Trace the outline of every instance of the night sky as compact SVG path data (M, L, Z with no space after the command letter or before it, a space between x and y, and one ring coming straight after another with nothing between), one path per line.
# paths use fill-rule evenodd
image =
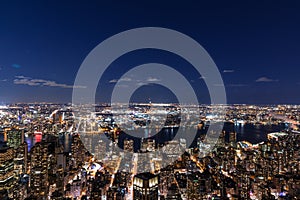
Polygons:
M113 1L104 3L100 1L31 1L1 1L0 6L0 103L29 102L71 102L72 88L78 69L89 52L101 42L110 36L129 29L141 27L164 27L179 31L193 38L205 48L217 65L223 78L227 94L227 103L268 104L300 104L300 1L259 1L202 1L206 3L194 1L178 3L174 1ZM172 54L157 50L141 50L124 55L111 64L101 81L101 87L96 96L98 102L108 101L110 92L113 88L116 80L124 73L134 66L153 61L166 64L175 68L182 72L196 91L200 102L205 103L209 102L207 90L201 75L194 73L189 64ZM132 101L145 101L149 99L158 102L174 101L172 94L168 89L157 86L154 84L138 89Z

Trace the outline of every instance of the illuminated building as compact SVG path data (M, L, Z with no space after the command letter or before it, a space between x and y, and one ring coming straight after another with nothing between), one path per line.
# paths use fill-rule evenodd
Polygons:
M217 144L215 144L219 147L220 147L224 146L225 142L225 131L223 131L220 135L217 141Z
M15 170L17 174L26 174L28 169L27 163L28 155L28 147L27 143L22 143L15 151L15 156L14 160L15 164Z
M103 192L104 189L103 189L107 183L107 180L105 178L105 174L103 172L99 171L97 171L91 187L91 199L101 199Z
M59 166L57 170L57 184L56 182L57 192L61 195L59 196L63 196L64 192L64 170L62 166L63 165L59 165Z
M57 111L57 110L55 111L50 115L52 118L53 123L60 122L58 123L62 123L64 119L65 115L65 112L61 111Z
M124 142L124 148L123 146L124 151L130 152L134 152L134 141L129 139L125 139Z
M1 142L0 145L0 191L8 191L9 194L12 188L13 188L15 183L14 168L14 149L6 145L8 144Z
M74 135L72 138L71 151L71 153L73 157L74 158L73 163L74 168L76 168L83 164L84 160L87 160L85 156L85 148L79 136L78 135Z
M278 141L279 139L288 135L287 133L279 132L275 132L273 133L269 133L267 136L268 140L274 140Z
M153 139L148 139L147 142L147 151L151 152L155 150L155 140Z
M20 145L24 143L24 131L23 129L15 128L11 128L13 129L8 129L5 131L6 137L5 135L6 141L8 146L13 147L15 149L17 149Z
M158 176L150 173L142 173L135 175L133 185L133 199L136 200L149 200L158 199L158 185L159 181L158 180Z
M40 142L42 143L37 143L31 150L31 163L30 168L31 166L30 173L30 182L31 194L36 197L45 197L48 193L48 185L49 187L48 178L48 168L49 164L48 157L48 143Z
M95 158L99 160L103 160L105 158L107 149L106 148L106 142L103 140L101 138L95 146L95 149L94 154Z
M237 140L236 133L237 132L230 132L229 135L229 143L231 144L235 144Z
M119 190L119 188L115 186L110 187L107 191L107 195L106 195L107 200L125 200L125 197L121 190Z
M9 128L5 129L5 134L4 138L6 141L8 146L13 148L15 151L14 162L15 160L15 170L17 174L25 174L27 171L27 154L28 148L27 143L24 142L24 129L20 129L17 127L13 127L15 128Z

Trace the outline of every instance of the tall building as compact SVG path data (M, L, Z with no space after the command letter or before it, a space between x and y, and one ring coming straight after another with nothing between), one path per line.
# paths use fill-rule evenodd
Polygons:
M217 147L221 147L225 145L225 135L226 135L225 131L222 131L217 141L216 145Z
M6 143L2 142L0 144L0 191L8 191L9 194L10 192L14 186L15 182L14 163L14 149L8 146L7 145Z
M9 129L11 128L5 130L5 134L4 138L6 139L7 145L14 148L15 149L17 149L20 145L24 143L24 131L23 129L15 128L13 128Z
M134 152L134 140L130 139L125 139L124 142L124 148L123 146L124 151L130 152Z
M31 149L31 161L30 168L31 166L30 173L30 182L31 194L36 197L45 197L48 193L49 186L48 177L48 168L49 164L48 157L48 143L41 142L41 143L34 144L36 145Z
M27 163L28 161L28 146L26 142L22 144L16 149L15 150L15 155L14 159L15 165L15 172L18 174L26 174L28 169Z
M235 144L237 140L236 133L237 132L230 132L229 135L229 143L234 144Z
M133 199L136 200L149 200L158 199L158 185L159 183L158 176L150 173L148 172L144 173L142 173L135 175L133 185Z
M95 144L95 149L94 154L95 158L99 160L103 160L106 156L106 150L107 152L106 143L104 140L100 139L96 145Z
M24 129L21 129L17 127L13 127L11 128L6 128L4 134L4 139L7 143L8 146L13 148L15 152L14 158L15 164L15 170L17 174L25 174L27 171L27 160L28 148L27 144L24 140Z
M82 142L79 136L80 135L74 135L72 138L71 149L71 153L73 158L73 163L72 163L74 168L77 168L81 166L87 158L85 155L86 152L85 147Z

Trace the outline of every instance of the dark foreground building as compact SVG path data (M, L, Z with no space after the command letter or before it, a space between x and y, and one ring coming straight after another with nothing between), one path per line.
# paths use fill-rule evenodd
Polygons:
M158 176L150 173L140 173L142 174L138 174L134 177L133 190L133 199L136 200L149 200L158 199Z

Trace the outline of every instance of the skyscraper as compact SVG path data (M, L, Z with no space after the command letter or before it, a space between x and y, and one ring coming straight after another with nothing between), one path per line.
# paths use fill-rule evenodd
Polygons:
M31 194L36 197L43 197L48 194L48 184L49 186L48 179L48 168L49 164L48 159L48 143L47 143L41 142L43 143L37 143L31 150L31 165L30 178L30 182Z
M7 142L7 145L15 149L17 149L20 145L24 143L24 131L23 129L15 128L15 127L10 129L6 129L5 134L7 135L3 138L6 138Z
M6 128L4 134L4 139L7 143L8 146L14 149L15 154L14 156L15 166L15 170L17 174L25 174L27 171L27 154L28 148L27 144L24 140L24 129L20 129L19 127L13 127L11 128Z
M149 200L158 199L158 176L148 172L146 173L142 173L138 174L134 177L133 188L133 199L136 200Z
M14 186L15 181L14 166L14 149L8 146L7 145L6 143L2 142L0 142L0 191L8 191L9 194L10 192L10 191Z
M230 132L229 135L229 143L234 144L235 144L237 139L236 136L236 132Z

